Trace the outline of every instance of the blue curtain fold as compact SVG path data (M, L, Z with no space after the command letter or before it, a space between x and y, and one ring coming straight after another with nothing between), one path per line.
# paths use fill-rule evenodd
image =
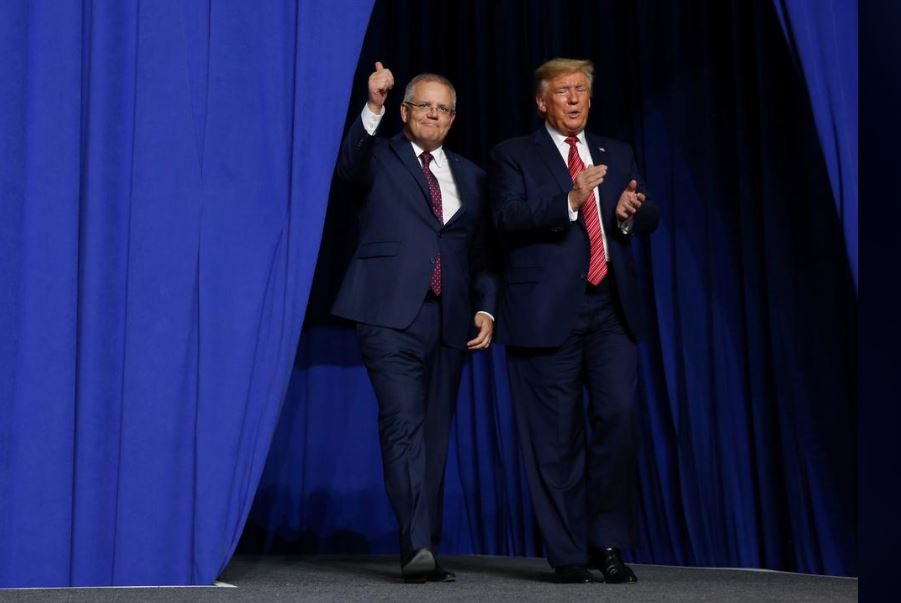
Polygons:
M221 572L236 546L253 499L288 382L309 293L351 81L371 8L371 0L307 0L276 2L172 2L8 3L0 12L0 304L0 586L210 584Z
M773 0L785 37L804 76L826 163L828 167L830 182L841 221L848 258L856 287L858 283L858 6L857 0Z

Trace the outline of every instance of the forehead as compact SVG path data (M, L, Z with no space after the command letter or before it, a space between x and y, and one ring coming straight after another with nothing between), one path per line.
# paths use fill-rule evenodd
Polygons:
M423 81L415 84L413 90L413 96L418 100L428 100L446 104L450 104L452 96L449 87L439 82L433 81Z
M578 86L588 86L588 80L584 73L580 71L576 71L558 75L550 79L548 83L548 89L556 89L561 87Z

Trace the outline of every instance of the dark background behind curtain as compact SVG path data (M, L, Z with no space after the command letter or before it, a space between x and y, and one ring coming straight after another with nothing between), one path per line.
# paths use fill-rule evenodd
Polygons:
M350 84L371 7L370 0L291 0L283 2L116 1L112 2L2 2L0 18L0 586L211 584L231 556L250 508L287 385L308 296Z
M640 347L641 541L631 558L642 562L753 567L857 575L857 300L842 233L802 73L790 52L772 4L697 0L569 2L566 6L537 1L427 3L377 0L355 77L348 122L363 108L366 79L376 59L391 67L400 86L391 95L382 134L395 133L403 83L425 69L445 74L458 86L458 116L447 145L484 165L491 145L539 126L532 98L532 71L553 56L586 57L597 64L590 130L629 141L662 212L661 228L648 240L635 243L655 335ZM355 223L347 191L335 182L303 335L284 411L239 551L251 552L396 552L395 524L383 490L377 440L375 402L349 326L328 318L328 309L353 246ZM444 552L532 555L542 554L515 445L502 349L474 355L464 374L448 467Z

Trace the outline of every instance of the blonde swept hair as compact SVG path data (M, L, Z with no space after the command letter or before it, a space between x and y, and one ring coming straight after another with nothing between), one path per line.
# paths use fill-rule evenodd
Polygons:
M575 72L580 72L584 74L588 81L590 95L593 82L594 65L592 61L579 59L556 58L543 63L535 72L535 95L540 96L543 94L551 80L558 76Z

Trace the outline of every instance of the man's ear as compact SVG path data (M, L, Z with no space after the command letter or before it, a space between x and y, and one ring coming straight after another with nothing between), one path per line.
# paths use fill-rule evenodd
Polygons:
M545 113L547 110L547 106L545 101L542 96L536 96L536 104L540 113Z
M402 122L405 124L407 123L408 115L408 110L406 106L407 105L401 104L400 107L400 113Z

